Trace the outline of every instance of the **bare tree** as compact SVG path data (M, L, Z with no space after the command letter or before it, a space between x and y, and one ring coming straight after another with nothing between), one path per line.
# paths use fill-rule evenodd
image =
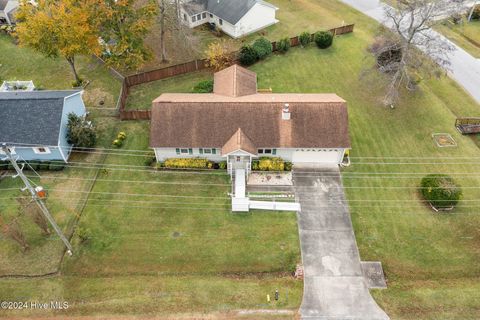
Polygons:
M166 28L165 24L167 7L167 1L165 0L159 0L157 1L159 8L159 13L160 35L161 55L161 59L162 63L167 61L166 48L166 43L165 38Z
M158 18L158 22L160 30L160 59L163 63L168 61L167 50L167 35L169 35L170 45L173 47L182 48L179 50L198 53L198 39L194 36L189 28L182 23L180 11L181 6L184 1L182 0L157 0L159 11Z
M464 10L464 0L396 0L396 8L387 6L385 10L387 28L382 28L379 36L370 48L377 61L376 68L386 75L387 80L384 104L392 107L399 99L403 88L411 91L416 89L420 80L424 77L441 75L443 70L448 70L450 65L449 54L455 48L433 32L432 27L443 19L447 18Z
M24 252L28 250L29 246L27 242L24 234L20 227L20 226L16 218L9 223L7 224L3 223L0 219L0 225L2 233L5 237L9 238L17 242L21 247Z
M40 228L43 234L43 235L47 236L51 234L51 229L50 231L48 222L43 214L35 203L25 198L19 198L18 200L21 206L21 211L22 209L24 214L25 213L32 218L33 222Z

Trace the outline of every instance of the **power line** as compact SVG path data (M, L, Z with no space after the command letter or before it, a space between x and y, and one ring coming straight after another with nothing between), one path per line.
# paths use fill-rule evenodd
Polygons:
M28 179L23 173L22 169L19 168L15 158L14 159L7 145L3 143L1 147L2 151L6 154L7 158L17 173L17 174L23 182L25 186L25 189L29 191L32 199L36 204L39 208L44 216L50 223L67 248L69 254L72 255L73 249L70 243L61 230L51 215L48 209L45 205L42 200L37 193L37 190L33 188Z

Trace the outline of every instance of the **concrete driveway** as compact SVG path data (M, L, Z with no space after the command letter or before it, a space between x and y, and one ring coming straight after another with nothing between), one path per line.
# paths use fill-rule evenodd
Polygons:
M359 253L357 247L350 216L337 166L321 168L299 168L295 166L293 176L295 194L300 202L302 210L298 215L298 220L303 264L304 268L304 294L300 312L303 319L358 319L373 320L390 318L379 307L370 295L366 282L362 275Z

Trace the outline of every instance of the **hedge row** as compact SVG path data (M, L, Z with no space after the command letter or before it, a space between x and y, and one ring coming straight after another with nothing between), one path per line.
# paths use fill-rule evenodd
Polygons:
M219 162L217 163L204 158L170 158L162 162L157 163L155 167L160 168L185 169L226 169L227 165L226 161Z
M239 50L238 57L240 63L245 66L249 66L260 60L261 60L272 54L273 48L272 43L267 39L263 37L256 39L253 44L246 44ZM331 31L318 31L313 36L313 40L320 49L325 49L331 46L333 42L334 36ZM288 51L291 45L291 40L289 37L285 37L276 42L276 50L281 53L284 53ZM312 34L306 30L300 34L298 39L302 47L307 47L312 40Z
M28 164L25 163L24 167L24 171L25 170L46 171L48 170L53 171L59 171L64 169L66 165L66 163L62 161L46 161L35 160L31 161L28 161ZM0 170L14 170L14 169L10 162L6 161L0 161ZM23 162L18 162L18 166L22 167Z
M291 171L292 169L292 164L291 162L287 162L282 159L278 157L262 157L258 160L256 160L252 161L252 170L255 171Z
M169 158L163 162L159 162L155 164L156 168L185 169L220 169L225 170L227 167L227 161L214 162L204 158ZM262 157L258 160L252 160L252 170L257 171L292 171L292 162L287 162L278 157Z

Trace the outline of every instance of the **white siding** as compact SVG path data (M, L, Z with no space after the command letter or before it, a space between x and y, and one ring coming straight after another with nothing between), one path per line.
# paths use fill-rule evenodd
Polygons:
M236 38L241 37L272 25L277 23L278 21L275 17L276 12L276 8L273 7L266 4L257 3L239 20L235 26L235 34L230 36Z
M345 149L341 148L334 149L302 148L295 149L293 148L276 148L276 155L259 155L259 157L263 156L280 157L286 161L300 163L330 163L339 164L342 162ZM156 148L154 149L157 161L163 161L168 158L206 158L212 161L226 161L227 159L220 154L221 148L216 148L216 154L200 154L199 148L192 148L193 154L176 154L176 148Z
M8 13L13 10L19 6L19 2L17 1L9 1L3 11L0 11L0 17L2 17L6 19L8 24L9 24L13 23L9 20Z
M274 24L278 22L275 18L276 8L267 4L257 3L234 25L222 19L222 24L220 24L220 18L212 14L213 17L210 17L210 13L206 11L206 18L198 20L197 18L195 22L192 21L192 17L182 9L180 10L181 20L184 24L192 28L196 27L208 22L213 23L225 33L234 38L238 38L257 31ZM187 19L185 21L185 14Z
M276 155L270 155L279 157L287 161L301 163L299 162L326 163L335 163L339 164L343 161L344 148L332 149L306 148L300 148L296 149L290 148L276 148ZM269 154L264 156L270 156Z
M193 154L177 154L176 148L156 148L154 149L157 161L163 161L169 158L205 158L215 162L224 161L227 159L220 155L220 148L216 148L216 154L200 154L199 148L192 148ZM189 147L182 147L185 148Z

